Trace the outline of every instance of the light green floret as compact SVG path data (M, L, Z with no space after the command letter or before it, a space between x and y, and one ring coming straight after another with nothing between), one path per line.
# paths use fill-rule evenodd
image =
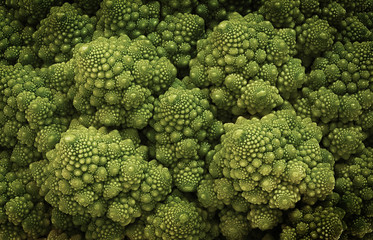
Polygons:
M236 212L232 210L228 209L225 209L219 213L220 222L219 227L221 232L223 236L225 236L227 240L242 240L246 239L249 234L250 229L250 225L244 214Z
M221 137L221 142L214 155L210 164L210 170L214 179L214 190L217 199L224 200L229 205L236 194L241 195L249 203L276 209L285 210L295 207L295 204L301 200L312 204L319 199L324 199L333 189L335 184L333 169L334 161L330 159L330 155L325 154L325 150L321 149L319 144L322 136L321 129L308 118L302 119L292 110L282 110L267 115L260 119L254 118L249 120L242 117L237 118L236 123L228 123L224 125L226 133ZM230 184L216 184L224 180L229 180ZM201 198L203 188L199 188L198 193ZM224 197L219 195L224 192ZM234 191L231 194L228 190Z
M352 16L354 17L349 17L340 22L342 30L341 33L344 42L353 42L357 41L359 42L368 41L372 41L373 39L373 35L371 31L361 22L357 16Z
M348 161L336 164L336 182L335 191L340 195L340 200L337 205L346 211L345 221L348 227L345 233L349 239L354 237L357 238L367 238L372 231L373 201L372 203L373 195L373 180L372 176L373 166L373 150L371 147L367 147L348 159Z
M88 226L86 231L85 234L85 239L90 240L110 239L117 240L123 239L125 236L123 227L117 223L112 221L109 219L105 217L101 218L98 218L92 219Z
M363 140L365 140L367 136L366 133L362 132L361 127L357 126L340 126L335 124L330 126L329 133L323 140L324 146L328 148L333 154L337 160L341 158L346 160L349 159L351 154L355 154L361 152L365 147Z
M216 191L214 189L214 181L211 177L201 181L198 186L197 192L198 200L201 204L204 207L213 211L217 209L221 209L224 207L224 203L222 200L218 199ZM226 203L229 204L229 203L230 202Z
M132 41L128 36L124 35L118 38L112 37L109 39L103 38L99 38L87 44L78 45L74 58L76 65L75 86L70 91L73 98L74 107L81 113L81 117L87 119L94 119L89 121L95 125L116 126L134 127L140 129L145 127L152 115L153 107L153 98L152 94L157 95L163 93L171 84L174 80L176 75L176 68L171 64L169 60L157 54L156 49L149 40L143 37Z
M317 91L312 92L309 96L311 112L312 117L316 119L320 118L321 121L325 123L338 119L338 118L340 103L339 97L331 90L324 87L322 87Z
M61 229L52 229L47 235L46 240L79 240L83 239L83 234L75 233L77 234L70 234L60 230Z
M10 161L19 167L28 167L29 164L36 161L40 160L41 155L40 154L34 147L25 145L20 143L17 143L14 147L12 151L12 153L10 157Z
M320 16L334 26L337 26L341 24L341 20L342 21L346 18L346 14L349 9L345 9L341 4L340 1L329 1L323 8L319 9L321 10L321 12Z
M0 208L0 238L6 239L10 236L20 239L37 239L45 235L50 227L49 214L50 209L45 203L41 201L42 197L38 194L39 190L31 174L31 172L28 166L29 161L35 161L37 157L37 153L34 148L35 154L34 157L29 147L20 144L16 146L11 155L10 152L4 151L0 153ZM13 232L7 232L12 229L18 231L18 238ZM25 158L30 157L24 161L16 158ZM19 156L22 154L26 154L29 156Z
M44 68L40 69L33 69L30 65L26 66L16 64L10 68L1 66L4 75L1 77L0 90L0 95L5 104L1 104L1 112L0 117L2 130L0 143L3 147L10 144L14 146L16 142L13 140L18 140L24 144L31 146L35 144L35 138L38 131L47 126L55 124L67 125L71 116L71 108L70 103L65 94L56 89L49 87L45 73L48 69ZM65 87L69 85L67 81ZM60 90L63 91L62 87Z
M277 0L271 0L269 1L265 1L259 10L259 13L263 14L267 21L271 21L275 27L293 27L303 21L304 17L299 8L301 1L297 0L287 0L283 1Z
M186 13L178 13L174 15L167 15L164 20L158 24L156 30L147 36L158 49L158 51L164 51L173 64L180 68L187 68L191 58L195 57L196 51L197 40L203 38L205 33L205 24L203 19L197 15Z
M101 6L97 13L98 20L97 27L95 34L95 38L101 36L106 37L119 36L123 34L127 35L132 38L136 38L140 36L154 31L159 22L160 12L160 5L158 1L130 0L131 1L115 0L103 0L100 5Z
M189 202L176 196L170 195L164 203L161 203L156 207L155 212L146 218L146 224L144 232L145 239L151 239L155 240L160 239L184 239L188 240L199 239L207 239L211 225L207 220L207 212L196 206L195 202Z
M141 240L145 239L144 232L145 227L145 223L141 220L139 220L134 223L126 227L125 232L126 237L127 237L131 240Z
M143 157L143 146L137 146L129 139L123 139L117 130L109 132L104 128L96 129L92 127L88 128L79 125L74 122L68 130L61 135L61 139L54 149L47 153L48 162L43 161L34 163L30 167L38 185L42 189L41 194L45 196L45 200L53 206L66 214L73 216L88 215L94 217L106 216L112 220L124 226L128 224L141 215L142 211L149 211L153 209L156 202L163 200L171 190L172 179L168 170L155 161L147 162Z
M278 90L281 97L287 99L297 91L302 86L305 81L305 69L301 64L301 60L292 58L296 52L295 45L295 31L291 29L276 30L269 21L265 21L263 16L256 13L251 13L244 16L235 13L228 16L228 20L223 21L210 32L207 34L207 38L199 40L197 44L197 56L190 61L190 75L183 80L197 87L209 88L211 101L220 109L226 110L236 115L243 115L246 111L253 112L269 112L269 110L281 104L277 97L275 106L269 103L262 110L263 104L247 103L253 105L247 109L243 106L241 96L246 94L250 84L254 81L263 80ZM276 98L273 96L274 88L262 98Z
M279 70L279 73L276 85L281 95L284 99L291 99L296 97L297 95L297 90L300 89L305 82L306 80L305 69L300 59L295 58L291 58L288 62L283 65Z
M320 18L316 15L307 19L303 25L296 27L297 37L297 49L306 55L313 56L317 55L327 50L332 46L336 33L337 32L335 28L331 27L327 21Z
M179 190L188 192L195 191L202 177L204 164L203 160L213 144L220 136L223 132L222 122L216 120L213 109L208 102L206 93L197 88L191 89L187 89L179 82L180 86L175 83L165 94L159 96L154 103L154 119L151 123L153 130L148 136L151 140L155 142L155 156L158 161L172 169L174 181Z
M188 1L182 0L160 0L161 6L161 13L162 17L165 17L170 16L175 13L190 13L200 4L200 0L186 0Z
M317 239L324 239L337 240L341 235L344 229L344 224L341 219L344 217L344 212L341 208L333 207L311 206L307 205L299 209L291 211L288 215L287 221L283 224L282 229L280 236L280 240Z
M174 184L180 191L187 192L193 192L197 190L197 187L200 181L202 180L204 171L204 161L192 160L186 159L178 162L174 168L172 170Z
M66 62L72 57L73 49L77 44L90 42L93 34L96 23L96 19L82 13L81 9L77 8L69 3L65 3L64 5L57 7L52 7L48 16L40 22L40 25L36 32L32 35L35 42L33 49L37 52L39 57L43 60L46 65L50 65L55 62Z
M272 209L267 206L261 205L253 205L250 212L248 213L247 218L249 221L252 228L259 228L259 229L264 231L265 230L271 229L278 225L282 220L282 213L280 210L276 209Z
M241 97L237 101L237 106L241 108L245 108L250 114L254 115L257 113L264 115L271 112L272 109L282 104L283 100L279 94L278 88L271 86L269 82L265 82L262 80L255 80L251 82L242 89L242 93Z
M67 128L64 124L50 124L52 125L45 126L40 129L36 134L34 146L38 149L39 152L47 152L52 149L53 149L55 145L59 142L61 134L68 129Z
M360 123L361 116L366 116L370 112L373 105L373 97L371 83L372 74L370 70L373 67L372 62L373 57L372 53L373 46L372 42L348 42L344 44L340 42L336 42L330 51L325 52L324 56L315 59L303 90L303 96L310 105L312 118L315 122L320 120L325 123L332 121L341 122L345 124L353 122ZM297 110L304 111L297 106Z

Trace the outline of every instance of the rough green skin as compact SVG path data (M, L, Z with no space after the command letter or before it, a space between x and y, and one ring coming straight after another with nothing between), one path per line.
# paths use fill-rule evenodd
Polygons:
M102 128L98 130L92 127L88 128L79 125L71 128L61 135L61 139L54 149L47 153L47 160L42 161L31 164L30 168L39 185L43 189L41 193L47 202L64 213L73 216L88 214L92 217L101 217L106 216L118 224L125 226L141 215L142 210L149 211L153 209L156 202L161 201L171 190L171 176L168 170L154 160L149 162L143 160L142 147L136 147L130 139L122 140L118 131L108 132Z
M229 123L224 125L226 132L222 137L221 145L216 152L210 165L214 165L221 170L211 173L215 179L214 184L221 184L220 187L213 187L218 199L225 200L225 204L229 204L235 194L239 194L252 204L268 206L274 209L286 210L294 207L297 202L301 200L312 203L319 199L323 199L334 189L333 161L328 161L330 154L324 154L325 150L320 148L319 143L321 139L321 130L307 118L303 119L295 114L293 110L282 110L267 115L261 119L254 118L250 120L239 117L235 123ZM199 188L199 197L203 189Z
M176 70L169 60L157 53L156 49L147 38L140 38L132 41L128 36L124 35L118 38L114 37L109 39L105 38L99 38L87 44L78 45L73 59L76 63L75 85L72 91L73 103L83 119L82 123L88 126L92 124L96 125L133 127L139 129L144 128L152 115L153 107L153 98L152 94L157 95L163 93L171 84L174 80L176 75Z
M312 206L306 205L299 209L295 209L288 214L288 219L286 223L282 226L282 231L280 235L281 240L313 239L321 239L338 240L342 233L343 229L343 223L341 219L344 215L343 210L339 208L333 207Z
M66 3L59 7L52 7L47 17L40 22L40 25L33 35L33 39L35 43L33 47L43 61L45 65L50 65L56 62L66 62L72 57L73 49L77 44L90 42L96 25L95 18L91 18L87 15L84 15L80 9L68 3Z
M287 99L297 91L304 82L305 70L300 61L291 57L295 54L295 31L291 29L276 30L270 22L264 20L263 16L255 13L243 16L236 13L231 15L228 20L223 21L208 34L206 39L198 41L197 48L198 52L197 57L190 61L190 76L183 80L201 88L209 88L211 101L220 109L229 111L236 115L243 115L247 110L251 113L260 112L266 113L281 103L275 89L265 91L259 96L254 98L254 102L263 99L274 99L272 103L250 105L249 100L241 101L247 97L247 91L253 81L264 81L277 88L281 97Z

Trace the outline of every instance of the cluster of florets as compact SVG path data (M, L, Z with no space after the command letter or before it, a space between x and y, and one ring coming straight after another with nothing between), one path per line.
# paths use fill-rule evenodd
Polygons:
M40 22L40 25L33 35L33 38L35 42L33 48L38 54L45 64L49 65L55 62L67 62L72 56L72 51L75 46L80 43L86 43L91 41L93 33L95 29L95 18L82 14L81 10L66 2L64 5L60 6L52 7L48 16Z
M206 188L209 183L205 182L198 188L198 195L205 207L215 207L220 208L219 202L239 208L235 199L237 195L244 198L249 204L267 206L272 209L263 209L257 212L270 211L275 211L270 214L279 214L278 209L285 210L295 207L296 203L301 200L311 204L326 197L334 189L334 174L333 170L334 162L331 154L319 145L322 135L321 130L307 118L303 119L295 114L293 110L283 110L266 115L260 119L254 118L249 120L241 117L234 123L225 124L225 133L222 137L221 144L215 149L212 161L209 166L209 172L213 178L211 187L213 191L209 197L206 193ZM275 225L268 224L256 226L262 229L266 227L270 228ZM257 218L257 213L252 216Z
M71 109L70 104L66 97L65 89L71 87L72 80L70 72L72 71L71 66L62 62L59 66L41 69L34 69L30 66L23 66L19 65L11 66L1 66L3 76L0 85L0 92L1 100L4 104L0 106L2 118L1 117L2 126L0 145L4 147L13 147L18 141L24 144L47 150L51 149L59 140L59 135L65 130L70 118ZM65 77L59 79L59 76L66 73ZM54 82L53 84L48 84Z
M61 212L73 216L87 214L93 218L106 217L124 226L132 222L141 215L142 211L151 211L157 202L162 200L170 193L172 180L169 170L155 161L147 162L147 147L135 145L131 139L123 139L118 131L107 132L105 128L97 129L92 127L88 128L73 125L62 135L60 141L55 148L47 153L47 159L33 163L29 166L41 190L41 195L45 196L46 201Z
M186 82L202 88L209 87L210 97L213 103L220 109L227 110L237 115L243 114L247 111L252 114L258 113L264 115L283 103L283 98L287 99L301 87L304 81L305 71L299 59L292 58L295 46L295 31L290 29L278 30L274 28L270 22L264 20L262 16L257 14L249 14L243 17L237 13L229 16L229 20L221 22L213 31L209 33L207 39L200 40L197 47L198 51L197 57L190 62L190 76L185 79Z
M154 130L147 135L155 142L155 156L157 160L172 170L175 184L179 190L187 192L195 191L200 181L203 177L204 169L205 164L203 160L208 152L223 132L223 126L221 122L217 120L214 111L207 100L208 96L199 89L185 89L183 85L172 87L164 94L159 96L155 103L154 116L151 125Z
M128 239L133 240L215 240L260 240L269 239L292 240L326 239L330 240L373 239L373 110L373 0L70 0L5 0L0 2L0 240L82 240Z
M176 77L176 70L169 60L159 55L150 41L145 38L140 38L132 41L128 36L124 35L118 38L114 37L108 38L99 38L89 43L78 46L73 60L76 60L75 79L75 85L71 92L74 106L80 113L86 125L95 124L107 126L119 126L134 127L140 129L145 127L152 115L154 98L151 94L159 94L166 90Z

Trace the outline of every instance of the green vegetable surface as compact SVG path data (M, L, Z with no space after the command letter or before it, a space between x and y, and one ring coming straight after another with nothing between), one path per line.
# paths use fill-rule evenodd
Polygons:
M0 240L336 240L373 240L373 0L71 0L0 0Z

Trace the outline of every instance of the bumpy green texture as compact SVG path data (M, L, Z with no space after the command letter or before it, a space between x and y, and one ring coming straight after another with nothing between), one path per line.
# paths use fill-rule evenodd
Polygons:
M82 13L81 9L77 8L69 3L66 3L59 7L52 7L47 17L40 22L40 25L33 35L34 44L33 48L46 65L50 65L56 62L67 62L72 56L73 48L79 43L86 43L91 41L96 22L95 18L90 17Z
M199 40L197 46L198 56L190 61L190 77L184 78L186 82L202 88L209 88L211 101L220 109L229 111L236 115L240 115L248 111L252 113L259 112L265 114L282 103L281 97L287 99L301 87L305 80L305 70L300 60L291 58L295 52L295 31L291 29L276 30L270 22L264 20L263 16L256 14L249 14L243 17L236 13L231 15L227 21L223 21L208 34L207 39ZM271 87L259 82L270 82Z
M299 0L270 0L268 1L264 1L264 3L261 7L258 12L264 16L266 20L271 21L275 27L293 27L303 21L304 17L299 8L301 1Z
M148 37L157 48L158 46L158 51L164 51L167 57L176 67L183 68L189 67L188 66L190 59L196 57L196 49L197 41L205 36L205 27L204 20L197 15L185 13L185 14L178 13L174 15L167 15L163 21L158 24L156 30L148 35Z
M311 206L306 205L301 208L291 211L288 215L288 220L282 227L282 231L280 235L280 240L321 239L336 240L340 239L340 237L344 228L342 220L344 213L342 209L337 208L333 207Z
M155 151L156 159L172 170L175 183L179 190L188 192L195 191L200 181L203 177L205 163L203 159L223 132L223 126L221 122L217 120L214 114L214 110L210 105L204 92L197 88L191 89L187 89L183 86L176 85L172 87L164 94L159 96L154 103L154 119L151 123L153 131L149 133L149 139L155 141Z
M30 44L30 38L34 30L32 27L25 27L19 20L14 17L14 11L8 9L0 5L0 32L1 30L0 39L0 54L1 60L0 62L5 63L15 63L19 57L21 51L26 44Z
M95 240L108 239L119 240L124 239L124 228L119 224L110 220L110 219L104 217L102 218L93 219L88 226L87 230L85 234L85 239L88 240Z
M11 155L9 151L1 151L0 154L0 239L30 239L35 239L46 235L50 227L50 217L48 205L42 201L40 195L38 195L38 189L29 169L27 163L23 164L20 160L22 152L29 155L27 156L23 156L25 160L38 161L38 155L34 156L30 153L28 148L24 149L20 148L16 148Z
M257 79L259 80L254 80L249 82L246 86L242 88L242 94L237 101L237 106L241 108L246 109L251 115L255 115L257 113L264 115L271 112L274 108L282 104L283 100L279 94L278 90L275 86L271 86L269 82L266 82L261 79ZM226 77L226 81L229 86L229 81L236 81L235 76Z
M312 56L316 56L325 51L329 49L333 44L334 40L337 30L329 25L328 21L321 19L316 15L307 19L303 25L295 27L297 34L297 50L306 55Z
M5 5L10 8L14 10L14 14L16 18L22 22L24 22L29 25L34 26L40 23L40 21L46 17L50 10L54 6L58 6L62 5L63 1L61 0L19 0L15 1L5 1Z
M97 13L98 22L95 37L101 36L106 37L119 36L123 34L127 35L132 38L136 38L144 34L154 31L159 21L160 9L160 5L158 1L132 0L103 0L100 5L101 6Z
M224 125L226 133L221 137L221 145L217 149L210 164L210 173L214 178L214 191L219 199L224 200L225 204L237 204L233 200L235 195L241 195L248 203L267 206L273 209L287 210L294 207L299 200L312 204L319 199L324 199L333 189L335 184L333 169L334 162L332 156L324 149L320 148L319 143L322 137L321 130L307 118L303 119L295 114L293 110L282 110L267 115L260 119L254 118L250 120L239 117L235 123L228 123ZM200 197L204 189L199 188Z
M341 158L347 160L349 159L352 154L357 154L362 152L365 148L363 141L367 137L366 133L363 133L360 126L340 126L340 124L336 125L337 124L331 124L328 135L323 138L323 145L329 149L333 154L336 160Z
M69 234L59 230L55 229L52 229L47 236L46 240L81 240L83 239L82 234Z
M42 189L41 193L47 202L64 213L72 216L87 215L94 217L101 217L106 216L117 224L125 226L141 215L142 211L151 211L157 202L163 200L171 190L172 179L168 170L154 160L149 162L143 158L144 147L136 146L131 139L122 139L117 130L109 132L105 128L96 129L92 127L86 128L78 124L74 125L61 135L61 139L54 149L47 153L47 159L31 164L30 169L38 184Z
M219 214L220 222L219 227L222 234L227 240L245 240L249 234L250 230L250 226L248 220L247 220L245 215L229 209L223 209Z
M354 123L359 123L362 116L368 116L368 113L372 111L373 101L372 85L373 53L373 42L357 42L344 44L337 42L330 51L325 52L324 56L317 58L314 62L303 92L304 98L297 100L298 104L294 105L297 112L310 113L310 117L315 121L320 121L327 123L335 121L345 123L353 122ZM371 128L371 124L360 125L366 129Z
M75 85L71 92L74 106L81 115L82 123L86 125L117 126L133 127L139 129L144 128L152 115L154 95L163 93L171 84L174 80L176 75L176 70L169 60L159 55L150 41L144 38L140 38L132 41L128 36L124 35L118 38L114 37L108 38L99 38L87 44L83 44L78 46L73 60L76 61L75 70Z
M216 26L222 21L228 19L229 15L233 13L246 14L248 9L252 3L255 3L255 1L249 0L199 0L199 3L195 10L196 14L202 17L205 21L207 26L211 29Z
M163 17L167 17L172 15L175 13L190 13L195 10L195 9L199 4L199 0L159 0L161 7L161 16Z
M321 10L319 14L318 15L323 19L327 20L331 25L339 27L340 23L340 22L346 18L347 10L337 1L327 1L324 3L322 3L322 7L319 9Z
M170 195L164 203L161 203L156 207L155 212L147 217L144 231L145 239L153 240L184 239L189 240L210 239L209 232L212 224L208 222L208 213L193 202L190 202L177 196Z
M31 66L22 66L18 64L13 66L0 65L1 72L0 81L0 92L1 102L0 107L1 111L0 126L1 130L0 145L6 147L10 147L15 145L18 139L22 144L39 146L41 142L47 145L52 145L56 143L54 138L48 139L47 135L39 133L39 140L34 142L36 136L41 129L54 124L59 126L63 129L69 122L71 111L71 106L62 88L58 87L58 82L63 82L65 89L71 86L68 75L61 77L58 73L65 72L67 73L70 66L62 63L58 71L54 68L33 69ZM55 85L48 86L50 81L55 81ZM56 137L57 141L61 132L60 130Z
M0 0L0 240L278 240L373 240L373 9L373 0L52 0Z
M247 219L248 219L250 223L252 228L258 228L263 231L267 230L272 229L282 222L282 212L278 209L274 209L269 207L265 205L252 205L250 211L247 215Z
M344 42L353 42L357 41L361 42L366 41L372 41L373 39L373 33L369 30L367 26L365 26L363 22L361 22L357 16L352 16L354 17L349 17L342 21L341 22L341 29L340 33Z
M82 9L85 14L90 15L95 15L97 11L100 7L101 0L74 0L73 2L80 8Z
M336 182L335 191L341 196L338 205L346 211L346 216L345 221L349 227L346 233L350 238L355 237L362 238L367 234L373 232L373 180L372 176L373 168L373 148L368 147L345 162L336 164Z

